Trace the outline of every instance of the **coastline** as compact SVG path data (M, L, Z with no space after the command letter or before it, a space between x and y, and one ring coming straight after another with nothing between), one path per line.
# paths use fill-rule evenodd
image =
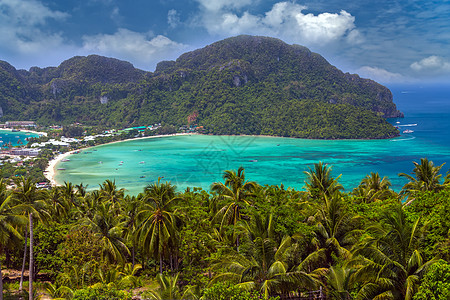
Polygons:
M57 183L55 179L56 171L56 166L60 161L69 156L73 154L74 152L88 149L99 146L105 145L109 145L122 142L138 140L153 138L159 138L176 136L193 135L197 135L197 133L174 133L176 134L160 135L140 137L122 140L116 141L111 142L99 145L81 148L63 153L58 155L54 159L50 160L48 165L44 172L45 178L49 181L51 186L61 186L61 184Z
M40 132L32 130L27 130L29 129L23 130L21 128L19 132L26 133L33 133L39 135L47 136L47 133L45 132ZM0 128L0 132L1 130L6 131L11 131L11 133L13 129L9 128Z
M206 134L194 133L174 133L176 134L160 135L139 137L111 142L94 146L87 147L81 148L64 153L59 155L49 162L48 166L44 172L44 175L49 182L50 182L51 186L61 186L61 184L57 183L55 179L56 171L56 165L63 159L71 155L75 152L89 149L95 147L130 141L147 139L152 138L160 138L177 136L196 135L204 135ZM275 138L282 138L301 139L305 138L287 137L276 136L264 135L224 135L229 137L236 136L256 137ZM381 139L355 139L351 141L366 141L370 140L377 141ZM352 139L336 139L335 141L348 141ZM304 139L307 140L327 140L325 139ZM389 138L385 140L393 139L394 138Z

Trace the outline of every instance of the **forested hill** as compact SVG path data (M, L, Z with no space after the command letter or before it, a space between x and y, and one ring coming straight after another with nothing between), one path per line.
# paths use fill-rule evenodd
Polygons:
M124 126L144 125L159 122L178 126L190 123L204 126L206 133L221 134L259 134L311 138L384 138L398 135L398 131L386 121L386 117L401 116L392 100L392 94L387 88L371 80L363 79L357 75L345 74L330 64L321 56L301 46L287 44L275 38L247 36L240 36L220 41L201 49L183 54L175 61L160 62L154 73L138 70L127 62L95 55L71 58L57 67L41 68L33 67L29 71L17 70L6 62L0 61L0 121L23 119L36 121L41 124L78 122L89 125Z

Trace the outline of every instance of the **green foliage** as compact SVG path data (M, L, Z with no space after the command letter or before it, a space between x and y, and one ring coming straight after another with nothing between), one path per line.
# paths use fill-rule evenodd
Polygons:
M450 249L448 245L450 242L450 238L448 234L450 231L450 190L446 189L439 192L423 192L415 194L415 199L411 204L406 207L406 211L410 220L415 220L422 216L423 222L427 227L428 233L425 238L422 245L424 252L428 258L438 255L446 260L450 261Z
M415 295L413 299L416 300L443 300L450 299L450 264L442 260L439 260L430 267L425 275L417 293Z
M65 241L66 235L68 232L68 225L58 224L54 222L50 222L49 224L44 225L40 222L35 228L35 253L36 251L35 259L36 267L40 270L54 277L60 272L63 265L63 259L58 253L58 247Z
M204 290L203 295L201 299L210 300L254 300L261 299L263 295L257 292L253 292L247 291L235 285L228 283L219 282ZM279 299L279 297L271 297L267 299L274 300Z
M331 176L331 168L317 163L310 171L309 191L298 191L282 186L261 186L247 178L244 169L224 171L223 182L215 182L209 191L195 188L180 192L169 182L156 181L136 196L128 196L111 181L106 181L93 191L68 183L45 192L36 189L33 180L21 178L15 180L16 188L10 190L0 181L0 244L0 260L20 270L24 246L23 235L27 223L26 212L31 211L37 217L34 235L36 271L50 275L51 282L44 286L51 298L75 296L79 299L130 299L130 294L119 290L146 286L147 292L141 296L153 299L211 299L268 299L276 295L309 296L316 291L334 299L348 299L350 295L356 299L386 298L391 299L442 299L448 297L450 249L450 190L445 183L437 190L415 192L413 201L404 204L394 192L382 197L375 190L390 191L388 183L374 172L361 181L362 193L339 191L338 177ZM157 287L149 286L158 270ZM437 256L444 259L436 264Z
M102 285L98 287L90 287L83 289L75 290L73 294L73 300L131 300L132 296L130 293L105 286L106 285Z
M62 135L66 137L81 137L84 131L84 130L82 127L78 126L64 126L63 129Z

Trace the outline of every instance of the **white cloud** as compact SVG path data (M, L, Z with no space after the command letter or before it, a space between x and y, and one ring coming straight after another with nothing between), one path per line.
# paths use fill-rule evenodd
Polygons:
M401 82L406 80L406 78L402 75L398 73L393 73L381 68L366 66L364 66L359 69L358 69L357 73L362 77L371 79L379 82L386 83Z
M202 8L202 9L206 10L210 12L217 12L222 10L226 8L229 9L236 9L244 7L249 5L253 3L255 1L249 0L197 0Z
M175 42L164 36L160 35L154 36L150 33L140 33L121 28L115 34L102 34L91 36L83 36L83 48L88 53L95 53L114 57L132 62L137 67L147 69L152 68L162 59L174 58L182 52L186 47L185 45Z
M433 55L416 62L412 63L410 66L414 71L421 72L439 73L443 73L450 72L450 62L446 60L442 57Z
M223 35L249 34L277 36L290 42L299 43L306 45L321 45L336 41L343 39L350 43L360 43L362 40L362 35L354 26L355 17L343 9L338 13L329 13L327 12L316 15L310 13L306 14L302 12L308 7L290 2L281 2L274 4L271 10L262 15L253 15L247 11L240 14L234 12L231 8L239 8L249 4L250 1L245 0L241 1L215 1L208 6L206 4L207 0L198 0L206 10L203 15L203 24L209 33Z
M179 13L174 9L172 9L168 11L168 13L167 20L170 28L176 28L180 23Z
M63 39L60 33L48 31L43 29L48 20L62 20L70 16L65 13L57 11L53 11L39 2L34 0L0 0L0 47L4 49L9 49L21 54L35 54L50 48L54 48L62 45Z

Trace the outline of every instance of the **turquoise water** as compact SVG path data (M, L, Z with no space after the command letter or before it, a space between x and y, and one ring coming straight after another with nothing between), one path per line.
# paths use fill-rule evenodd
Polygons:
M33 133L21 131L19 132L14 132L6 130L0 130L0 147L3 148L5 143L7 144L11 142L12 147L13 146L17 146L21 144L18 144L19 139L24 145L27 144L26 138L33 137L38 137L38 135Z
M100 146L86 150L69 157L70 161L58 163L57 168L65 168L56 175L57 182L71 181L76 184L83 183L93 189L106 179L115 180L118 186L124 188L131 194L137 194L148 184L154 182L160 175L165 180L169 180L180 189L196 186L207 189L212 182L221 180L223 170L236 169L240 166L245 167L247 179L263 184L281 184L300 189L304 186L304 172L316 162L322 161L333 166L333 175L342 174L341 182L348 191L357 186L363 177L371 172L378 172L382 176L388 176L396 190L400 190L406 181L398 176L398 172L410 173L413 167L412 161L418 161L424 156L438 164L450 161L450 93L448 88L433 96L426 90L405 90L400 87L398 91L393 88L396 102L400 110L405 112L406 118L389 120L394 124L399 120L401 130L410 129L415 131L390 140L343 140L335 141L264 137L222 136L207 136L195 135L145 139ZM449 168L446 164L443 169L444 174Z

